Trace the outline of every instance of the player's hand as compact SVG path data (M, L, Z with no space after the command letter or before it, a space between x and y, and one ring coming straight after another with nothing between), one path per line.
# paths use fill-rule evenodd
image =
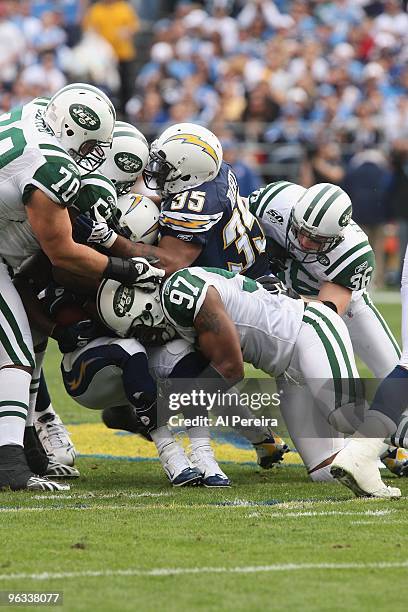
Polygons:
M75 241L84 244L90 244L92 245L97 244L109 249L116 240L117 234L108 226L106 222L97 222L85 215L82 214L77 216L73 225L73 237Z
M145 258L137 257L130 259L123 259L115 257L109 257L108 264L104 272L103 278L109 278L117 281L127 286L136 286L146 292L153 292L166 272L162 269L152 266Z
M143 325L137 325L132 328L132 337L134 337L144 345L153 346L161 346L174 339L177 333L174 327L167 323L164 326L150 327Z
M57 325L54 329L52 337L57 340L60 351L65 354L84 347L92 340L100 336L101 334L101 328L99 324L89 319L87 319L66 327L64 327Z
M42 300L42 304L47 315L54 319L59 312L64 306L81 305L85 298L76 295L65 288L53 282L47 286L44 292L44 299Z

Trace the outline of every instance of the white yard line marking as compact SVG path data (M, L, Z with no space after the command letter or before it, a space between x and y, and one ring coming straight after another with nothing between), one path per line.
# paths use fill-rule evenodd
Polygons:
M125 576L156 577L193 574L243 574L299 571L316 570L320 569L329 570L359 570L376 569L380 570L389 569L408 569L408 559L400 562L347 563L316 563L282 564L259 566L225 567L202 567L180 568L155 568L148 570L133 568L113 570L103 570L76 572L55 572L8 574L0 574L0 581L15 580L29 580L40 581L58 579L71 579L89 577L116 577Z
M60 495L62 494L43 494L37 495L35 494L30 497L34 500L39 499L43 500L50 499L57 499L61 500L70 499L97 499L112 499L116 498L131 499L150 497L161 497L170 496L172 492L165 492L155 493L147 491L146 492L136 493L121 493L121 492L105 494L91 493Z
M243 506L219 506L212 504L194 504L196 505L182 504L161 505L157 504L122 504L118 503L117 505L104 504L82 505L74 506L70 505L30 506L23 506L19 508L7 507L0 507L0 513L23 513L51 511L79 511L131 510L136 511L143 510L160 509L165 510L172 509L203 509L228 510L238 508ZM268 518L282 519L303 517L307 518L331 516L357 516L382 517L396 512L396 510L368 510L364 511L325 511L275 512L257 513L257 516Z

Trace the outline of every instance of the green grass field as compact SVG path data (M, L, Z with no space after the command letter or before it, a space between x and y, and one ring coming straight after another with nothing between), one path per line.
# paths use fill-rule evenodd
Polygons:
M171 489L157 462L80 458L77 463L82 475L69 492L57 495L2 492L0 504L0 591L63 591L64 609L73 611L160 610L172 611L275 610L405 610L408 569L408 482L391 476L386 480L401 487L405 498L391 502L355 499L340 484L311 484L302 467L288 466L265 472L250 464L229 464L225 466L234 484L228 491L201 489ZM47 379L58 411L67 423L98 423L100 414L79 407L67 399L59 382L57 354L51 349L47 363ZM388 306L381 310L396 333L399 325L399 306Z

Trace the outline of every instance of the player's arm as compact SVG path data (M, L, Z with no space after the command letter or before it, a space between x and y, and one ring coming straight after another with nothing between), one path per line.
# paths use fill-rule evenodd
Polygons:
M67 210L58 206L40 190L35 189L26 204L26 209L29 222L44 252L54 266L66 269L79 275L93 277L101 277L108 264L108 258L89 247L75 243L72 237L72 226Z
M137 256L145 258L149 260L158 260L157 265L164 269L166 278L174 272L182 268L191 266L201 252L202 248L199 244L193 243L185 242L172 236L164 236L157 247L140 243L134 243L123 237L119 236L109 251L115 256L128 258Z
M211 286L207 292L205 299L199 311L194 320L194 326L198 336L198 343L201 351L211 364L222 376L233 384L244 378L244 366L239 336L236 327L226 312L218 292Z
M346 287L330 282L324 282L321 288L317 297L317 300L323 302L327 301L332 303L336 306L337 312L340 316L345 313L349 305L352 295L352 291Z

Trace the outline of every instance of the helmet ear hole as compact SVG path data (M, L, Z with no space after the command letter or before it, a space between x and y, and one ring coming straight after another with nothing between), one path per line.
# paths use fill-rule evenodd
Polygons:
M180 178L182 179L179 180L186 181L190 180L191 176L190 174L188 175L186 175Z
M68 128L66 132L67 136L71 136L70 137L74 135L74 134L73 130L69 129ZM64 126L67 127L69 126Z

